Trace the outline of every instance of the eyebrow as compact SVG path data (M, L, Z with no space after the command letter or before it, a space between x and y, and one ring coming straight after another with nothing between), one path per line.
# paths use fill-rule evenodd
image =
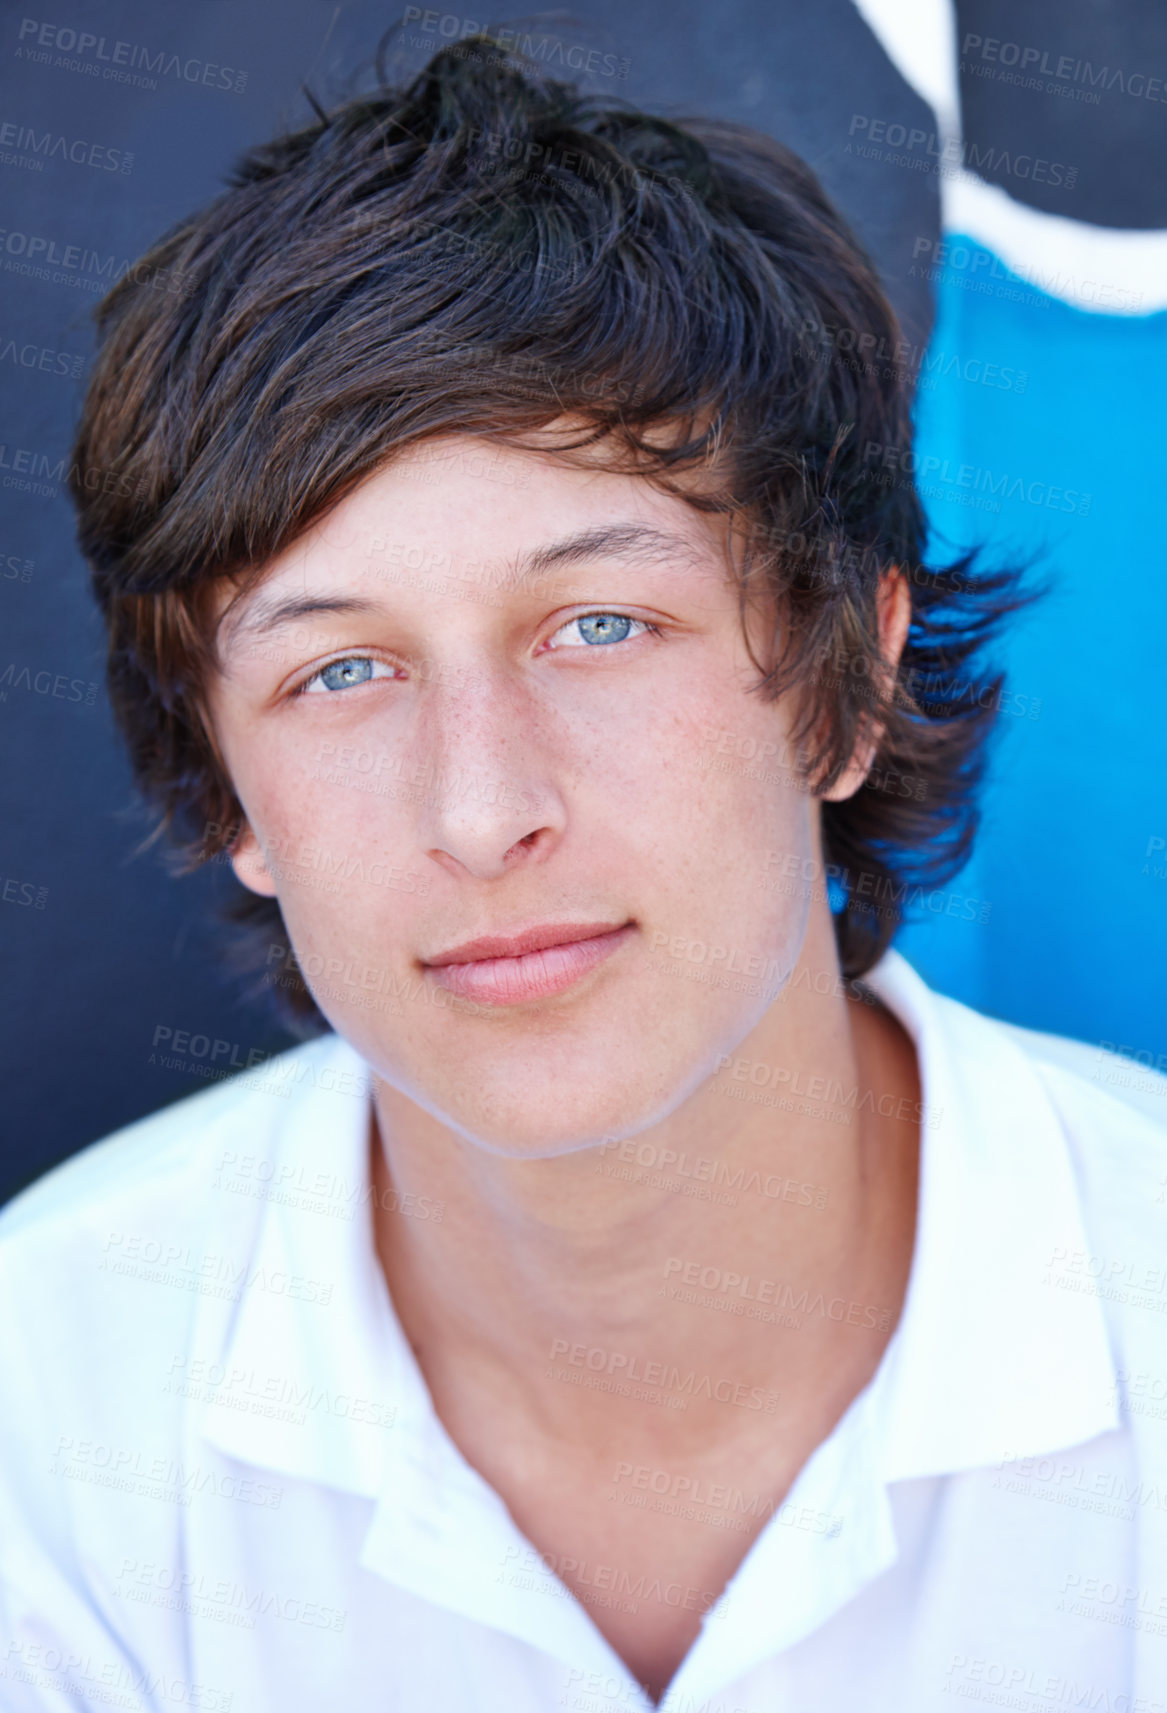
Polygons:
M527 552L511 563L510 570L515 581L520 585L552 570L598 558L663 560L681 557L692 563L703 557L695 542L636 523L596 526ZM363 597L305 594L278 598L258 598L247 613L228 625L226 641L228 647L244 638L265 635L285 625L317 615L366 615L383 613L386 609L377 601Z
M644 525L628 523L597 527L580 532L522 556L514 565L516 580L527 581L549 570L599 557L667 559L682 556L690 562L702 557L695 544L684 537L660 531Z

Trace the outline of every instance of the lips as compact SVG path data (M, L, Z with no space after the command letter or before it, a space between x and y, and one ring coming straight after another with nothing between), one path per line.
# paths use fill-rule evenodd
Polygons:
M611 932L617 926L609 922L593 922L580 924L549 924L533 927L513 935L487 935L470 940L424 961L430 967L443 967L482 960L510 958L555 946L571 944Z
M463 998L485 1004L500 1005L520 1004L564 991L615 952L636 931L634 922L614 926L610 923L544 924L513 935L481 936L424 960L427 976L441 986Z

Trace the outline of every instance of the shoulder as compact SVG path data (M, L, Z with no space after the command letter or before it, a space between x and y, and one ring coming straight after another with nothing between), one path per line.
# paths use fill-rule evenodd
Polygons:
M98 1353L123 1360L154 1342L169 1345L188 1336L195 1315L227 1312L269 1204L287 1179L289 1159L308 1160L333 1150L344 1124L356 1122L364 1104L325 1092L332 1087L363 1094L363 1062L349 1045L331 1033L161 1110L84 1149L28 1187L0 1212L0 1295L25 1303L23 1315L0 1320L0 1358L36 1376L38 1345L51 1344L65 1365L89 1368Z
M998 1100L1029 1090L1025 1109L1032 1115L1044 1111L1053 1118L1075 1179L1081 1215L1082 1246L1052 1257L1055 1284L1101 1297L1118 1348L1137 1343L1153 1347L1158 1363L1167 1365L1167 1269L1164 1265L1164 1238L1167 1221L1167 1077L1103 1047L994 1020L943 999L945 1011L961 1011L971 1024L957 1029L982 1076L995 1082Z
M1024 1057L1057 1114L1076 1163L1085 1198L1100 1210L1122 1210L1125 1218L1161 1223L1167 1194L1164 1168L1167 1163L1167 1077L1098 1045L1000 1023L995 1027Z
M1089 1254L1083 1264L1095 1269L1116 1266L1120 1258L1134 1257L1151 1272L1161 1267L1167 1310L1167 1270L1150 1258L1162 1251L1167 1202L1167 1076L1105 1048L999 1020L933 990L901 955L890 952L866 980L912 1032L923 1058L944 1069L944 1089L924 1092L926 1100L952 1100L972 1130L1008 1139L1017 1156L1012 1194L1041 1195L1040 1173L1064 1158L1073 1172Z
M968 1069L996 1083L996 1098L1007 1098L1011 1085L1018 1093L1024 1081L1052 1111L1081 1167L1150 1164L1161 1173L1161 1157L1167 1141L1167 1076L1104 1047L998 1020L956 1001L933 993L930 997Z
M1143 1133L1136 1119L1140 1117L1161 1133L1167 1130L1167 1075L1102 1046L999 1022L996 1027L1014 1042L1034 1066L1039 1068L1050 1089L1061 1098L1087 1102L1090 1112L1103 1124L1109 1121L1125 1132L1128 1118L1135 1118L1138 1132Z
M170 1217L194 1211L184 1193L208 1186L208 1169L230 1167L232 1148L271 1145L288 1125L298 1100L357 1057L335 1034L327 1034L265 1062L261 1068L234 1076L147 1116L86 1147L42 1176L0 1210L0 1258L31 1243L53 1241L98 1216L106 1218L122 1209L168 1208Z
M1167 1311L1167 1271L1163 1266L1164 1223L1167 1218L1167 1076L1099 1046L999 1023L996 1027L1023 1053L1057 1114L1076 1170L1091 1253L1082 1264L1091 1276L1137 1274L1157 1295L1156 1306Z
M23 1191L0 1214L0 1299L19 1304L21 1312L0 1317L0 1369L21 1407L0 1416L0 1515L14 1504L57 1524L66 1538L75 1501L111 1471L86 1464L76 1479L62 1480L44 1448L98 1447L130 1469L179 1455L188 1405L181 1383L189 1360L217 1360L247 1292L276 1290L281 1281L256 1275L254 1258L265 1219L291 1169L317 1170L348 1135L355 1149L366 1109L367 1069L353 1048L331 1033L157 1112L86 1148Z
M1025 1054L1041 1078L1059 1117L1075 1169L1082 1213L1083 1242L1053 1256L1047 1279L1053 1287L1098 1299L1108 1327L1117 1390L1125 1417L1139 1445L1143 1468L1167 1482L1167 1444L1163 1403L1167 1386L1167 1078L1151 1068L1101 1047L999 1024Z
M1162 1148L1167 1138L1167 1077L1098 1043L1091 1044L1003 1021L932 989L900 953L892 951L862 980L899 1016L920 1047L939 1040L959 1072L966 1094L979 1109L1032 1097L1054 1112L1071 1143L1102 1155L1116 1150L1128 1154Z

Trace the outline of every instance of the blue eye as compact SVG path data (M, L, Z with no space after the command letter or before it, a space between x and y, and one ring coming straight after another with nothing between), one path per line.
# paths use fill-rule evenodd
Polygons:
M636 626L639 633L655 631L655 627L642 620L619 614L598 612L579 616L567 622L556 634L556 640L574 628L587 646L594 646L618 643L628 639ZM579 646L570 642L563 643L553 639L553 646Z
M378 667L382 668L385 673L392 675L392 669L369 657L346 657L331 663L312 676L301 688L302 693L343 690L372 680Z
M606 643L625 640L631 630L632 620L626 616L611 614L584 615L578 622L580 631L588 644Z

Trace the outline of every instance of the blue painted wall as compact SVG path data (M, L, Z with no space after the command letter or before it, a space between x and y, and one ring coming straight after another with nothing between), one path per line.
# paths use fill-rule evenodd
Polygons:
M977 243L949 234L945 266L931 269L938 313L917 405L917 472L933 528L949 544L991 540L994 552L1035 558L1051 593L1018 619L1002 653L1014 698L1003 705L978 852L953 889L992 905L987 923L935 916L905 931L898 945L937 986L983 1010L1018 1023L1120 1048L1167 1070L1167 721L1167 551L1167 421L1167 314L1127 316L1079 311L1019 280Z

